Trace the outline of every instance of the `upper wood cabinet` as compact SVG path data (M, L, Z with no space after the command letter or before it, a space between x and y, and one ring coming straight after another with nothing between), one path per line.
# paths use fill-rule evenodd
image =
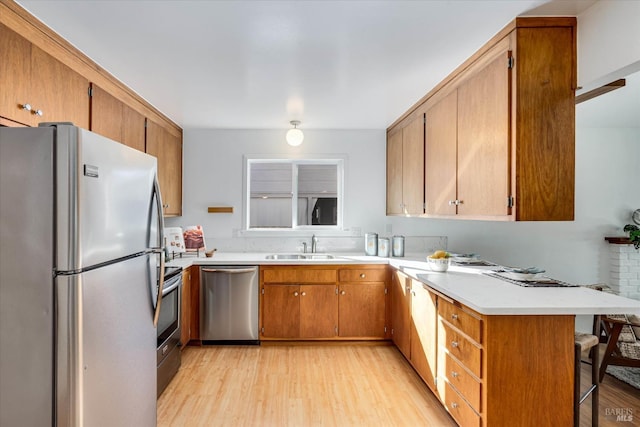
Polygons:
M159 124L147 119L146 138L146 152L154 156L158 159L158 177L162 199L164 212L164 216L178 216L182 214L182 136Z
M421 215L424 211L424 165L423 161L424 155L424 116L419 116L410 121L406 126L388 133L387 148L387 215Z
M388 144L413 117L425 115L424 187L425 217L532 221L537 220L574 220L575 157L576 18L537 18L517 18L436 87L387 130Z
M106 91L93 82L91 85L91 118L90 130L143 152L145 152L145 117L141 114Z
M29 126L36 126L41 122L72 122L74 125L89 129L89 115L88 80L68 67L3 24L0 24L0 92L0 116L8 120Z

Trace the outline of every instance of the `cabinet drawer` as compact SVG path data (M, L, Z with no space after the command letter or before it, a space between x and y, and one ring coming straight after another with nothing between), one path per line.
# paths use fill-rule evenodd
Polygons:
M463 367L448 354L444 354L444 360L439 365L439 377L445 377L448 381L467 401L478 413L481 409L481 383L475 378Z
M448 382L443 381L444 396L440 393L443 398L443 402L447 410L461 427L469 427L467 426L479 427L481 423L480 417L451 386Z
M444 322L440 321L438 334L439 346L441 351L445 349L451 355L461 362L468 370L479 378L482 378L482 358L482 350L461 334L449 327Z
M264 283L335 283L337 280L337 271L334 269L311 269L307 268L295 269L288 269L267 269L263 271L263 279Z
M386 280L386 268L379 268L375 269L341 269L339 272L339 280L342 282L382 282Z
M482 320L459 307L440 297L438 305L438 313L440 317L470 337L478 343L482 343Z

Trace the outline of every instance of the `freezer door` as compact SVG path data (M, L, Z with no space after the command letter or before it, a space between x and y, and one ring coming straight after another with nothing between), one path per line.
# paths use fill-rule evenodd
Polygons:
M55 283L58 303L56 328L57 332L57 426L156 426L156 330L152 324L153 311L148 284L151 277L149 254L88 271L78 275L58 276Z
M158 228L151 230L151 221L156 218L156 204L154 200L154 180L156 176L157 162L154 157L80 128L58 124L56 135L56 191L57 257L56 266L58 271L75 271L147 250L151 241L157 241Z

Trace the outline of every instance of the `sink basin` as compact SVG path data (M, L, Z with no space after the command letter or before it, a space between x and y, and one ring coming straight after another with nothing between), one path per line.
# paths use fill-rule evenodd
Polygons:
M264 259L273 260L326 260L336 258L332 255L328 254L315 254L275 254L267 255Z

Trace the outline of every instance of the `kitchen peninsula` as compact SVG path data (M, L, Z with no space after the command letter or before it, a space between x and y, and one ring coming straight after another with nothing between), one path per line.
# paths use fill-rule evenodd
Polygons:
M387 339L391 339L420 376L459 424L480 426L521 425L570 425L573 417L572 403L574 362L573 347L576 314L591 314L640 313L640 302L580 287L540 288L522 287L485 275L481 268L451 266L446 273L431 272L422 257L385 258L336 253L334 259L302 260L268 260L265 253L217 253L211 258L186 258L173 261L169 264L198 269L200 265L258 265L262 267L303 268L341 269L389 265L386 286ZM325 284L336 287L337 282Z

